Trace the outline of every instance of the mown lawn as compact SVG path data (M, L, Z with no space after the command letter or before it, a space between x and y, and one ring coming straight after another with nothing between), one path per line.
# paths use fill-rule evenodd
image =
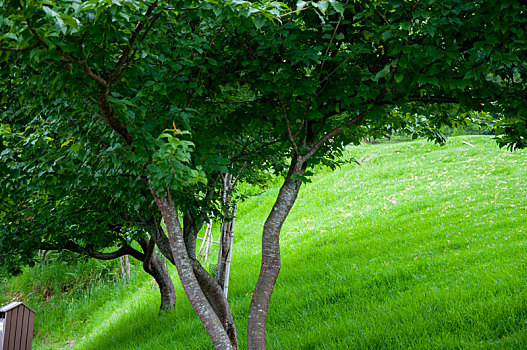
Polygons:
M303 189L282 231L282 269L273 296L268 318L268 348L273 349L440 349L527 349L527 262L526 258L527 186L527 151L512 153L497 147L489 136L463 136L450 139L444 147L421 141L368 145L349 148L345 157L361 160L361 165L348 164L334 172L323 170ZM80 349L211 349L210 342L178 285L178 308L158 317L158 292L136 265L137 274L126 286L119 282L95 284L82 292L57 294L45 302L34 290L28 303L37 309L37 337L34 349L53 349L63 346ZM229 296L235 314L240 342L244 348L249 303L259 269L259 251L262 225L278 190L275 186L239 206ZM38 267L4 286L4 300L19 289L26 295L45 268Z

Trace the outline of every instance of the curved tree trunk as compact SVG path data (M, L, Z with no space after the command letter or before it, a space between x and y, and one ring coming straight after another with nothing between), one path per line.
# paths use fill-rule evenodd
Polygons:
M161 300L160 311L167 311L176 307L176 291L172 280L165 265L158 255L153 251L155 246L154 242L145 237L138 240L138 241L145 253L145 258L143 262L143 269L153 277L159 288L161 296Z
M230 307L221 287L207 271L203 267L196 257L196 241L199 230L202 225L197 223L195 217L188 211L184 217L184 238L188 255L192 264L193 270L201 289L209 302L227 334L234 349L238 349L238 344L236 330Z
M172 255L183 287L191 305L197 314L209 335L216 349L232 349L231 341L221 322L217 316L202 290L195 275L191 260L187 252L184 236L176 209L173 200L168 192L166 191L162 199L153 192L154 199L161 212L167 227L168 238L170 245Z
M200 288L218 318L229 338L233 348L237 350L238 344L236 330L231 310L227 300L220 286L215 282L213 278L203 267L196 257L196 243L198 231L202 225L194 216L187 212L183 218L183 224L184 228L183 237L188 257ZM169 239L162 231L159 224L155 218L152 218L145 227L159 248L161 252L171 263L175 265L175 259L171 248L171 244Z
M199 284L207 299L210 303L215 313L219 319L230 340L233 349L238 349L237 335L232 313L230 307L221 287L216 283L214 279L203 267L198 260L191 259L193 269Z
M261 269L250 307L247 336L248 346L249 350L266 348L265 332L266 328L266 318L271 296L281 267L279 239L281 228L287 216L295 201L302 183L301 180L293 180L291 176L295 173L302 176L305 170L305 165L299 160L292 163L288 174L280 190L274 205L264 225L262 240L262 254Z

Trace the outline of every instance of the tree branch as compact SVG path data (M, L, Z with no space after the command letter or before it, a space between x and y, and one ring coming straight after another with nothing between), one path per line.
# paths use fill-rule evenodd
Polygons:
M292 11L289 12L278 16L278 18L284 17L295 13L300 13L298 12L304 11L313 7L309 6L305 6L307 7L304 7L300 9Z
M245 103L256 102L259 100L257 99L254 99L250 100L232 101L204 101L205 103L218 104L240 104Z
M326 141L335 136L344 130L344 128L348 127L356 123L361 120L371 111L373 107L368 109L356 117L352 119L346 123L332 130L322 137L310 150L310 151L301 157L301 163L304 163L312 157L313 155Z
M146 20L144 21L140 21L137 23L134 31L128 42L128 45L124 49L118 62L117 63L115 68L110 73L110 81L115 81L113 77L121 75L119 72L128 59L131 51L136 42L139 35L141 31L147 22L151 19L149 18L153 11L157 6L158 1L156 0L148 8L145 14Z
M240 153L231 158L231 163L234 162L243 156L249 155L253 154L248 152L246 153L245 154L245 149L248 147L244 147ZM280 140L279 139L275 139L259 146L258 149L263 149L267 147L280 142ZM256 141L253 141L248 144L251 144L255 142Z
M329 53L330 48L336 35L336 33L340 25L343 18L343 17L342 13L339 17L339 20L336 25L333 31L332 36L329 42L324 55L325 56L327 57ZM321 64L320 70L317 79L317 80L321 81L320 80L323 70L326 60L327 59L324 59ZM347 6L349 0L345 2Z
M82 59L82 60L77 59L70 54L63 51L58 46L56 50L58 54L58 55L77 65L79 65L84 72L99 85L107 86L109 84L106 80L95 73L90 69L86 59Z
M151 270L151 266L150 266L154 251L155 245L155 243L153 239L149 240L146 236L142 238L142 239L147 247L146 251L145 252L144 251L145 255L143 262L143 269L147 272Z
M300 152L294 136L292 133L291 128L290 121L288 117L286 109L282 99L277 85L273 78L269 80L274 87L276 95L278 99L280 107L282 111L286 125L288 136L294 151L297 156L300 156ZM239 36L235 36L236 39L242 46L254 59L258 60L258 56L255 53L250 44L245 36L246 45L244 45L238 37ZM269 70L265 68L261 63L260 65L263 71L269 74Z
M245 169L247 165L247 162L244 162L244 164L234 180L229 186L229 190L232 191L235 187L238 181L240 176L243 172Z
M282 110L282 113L284 117L286 124L287 131L289 139L291 143L295 153L295 155L300 156L300 152L297 144L296 143L295 138L292 133L289 119L287 115L287 111L284 104L279 92L278 87L272 79L271 82L275 87L276 94L279 101L280 106Z
M24 51L28 51L33 49L42 44L39 40L38 42L32 45L27 47L17 48L8 48L0 47L0 51L19 52Z
M88 248L79 245L71 241L67 241L63 249L58 247L45 244L43 244L38 248L45 250L59 250L64 249L69 250L76 253L81 254L87 255L93 258L101 260L112 260L121 257L125 255L129 255L143 262L144 254L127 245L124 245L114 252L106 253L89 250Z

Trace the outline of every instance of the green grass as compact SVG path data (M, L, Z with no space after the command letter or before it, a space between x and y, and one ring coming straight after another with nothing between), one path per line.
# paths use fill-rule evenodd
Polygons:
M527 218L527 152L510 152L498 149L489 136L463 136L452 138L444 148L422 141L367 145L348 149L346 156L362 160L361 166L349 164L334 172L322 169L310 184L304 187L282 230L282 268L272 300L268 318L268 348L276 349L527 349L527 240L525 223ZM36 302L34 296L29 296L28 303L37 309L37 337L34 349L53 349L69 344L75 349L209 349L213 347L178 284L178 305L176 310L158 316L158 292L136 265L136 276L125 286L118 282L96 283L80 295L81 301L57 294L54 308L44 301ZM229 295L241 344L245 347L248 307L259 269L259 253L262 226L278 190L276 186L239 206ZM12 295L20 287L20 279L9 281L5 287ZM31 270L19 278L27 280Z

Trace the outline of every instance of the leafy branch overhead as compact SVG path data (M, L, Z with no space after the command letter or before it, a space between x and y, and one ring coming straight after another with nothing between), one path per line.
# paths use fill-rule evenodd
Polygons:
M12 254L17 262L29 261L37 244L70 241L92 252L143 242L146 252L153 249L143 238L150 238L176 267L188 297L217 348L236 348L238 343L231 308L217 285L197 260L195 252L197 232L211 214L222 215L224 177L260 184L270 177L281 176L282 187L262 229L262 266L249 311L248 348L265 349L265 323L271 296L281 266L279 241L281 228L295 202L300 189L321 163L336 168L345 145L361 143L362 138L403 131L444 143L441 127L477 123L493 126L498 144L512 149L525 147L527 138L526 75L527 8L522 2L478 1L255 1L125 1L41 1L0 1L0 192L4 209L0 214L0 244L3 254ZM161 217L167 225L166 234L158 228Z

